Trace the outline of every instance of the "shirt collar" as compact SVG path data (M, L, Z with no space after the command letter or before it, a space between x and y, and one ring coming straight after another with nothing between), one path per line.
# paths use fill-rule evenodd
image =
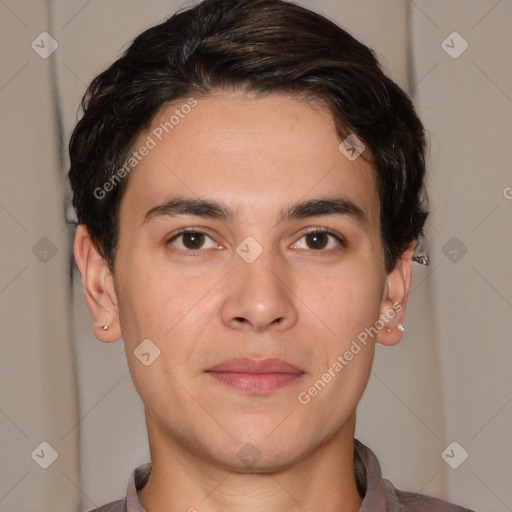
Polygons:
M354 466L357 484L359 491L364 497L359 512L397 512L401 509L393 486L389 481L382 478L381 468L375 453L355 438L354 443ZM126 498L126 512L146 512L139 501L137 492L147 483L151 470L151 463L147 462L136 467L133 471L129 479Z
M147 462L136 467L133 471L129 479L126 498L126 512L146 512L139 501L137 492L146 484L149 478L152 466L151 462Z

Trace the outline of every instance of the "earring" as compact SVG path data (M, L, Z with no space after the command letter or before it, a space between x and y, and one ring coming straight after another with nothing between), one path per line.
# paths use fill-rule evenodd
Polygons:
M109 329L109 325L107 324L98 324L98 327L103 330L107 330Z
M405 329L402 323L401 322L398 326L399 331L403 332L401 333L405 332ZM391 333L392 331L392 329L388 327L385 328L386 332Z

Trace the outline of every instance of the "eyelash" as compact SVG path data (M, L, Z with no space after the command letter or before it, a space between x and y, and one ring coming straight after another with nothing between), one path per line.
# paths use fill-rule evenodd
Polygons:
M344 238L324 228L309 228L302 231L296 243L303 238L303 237L313 233L318 234L324 233L333 237L339 244L342 248L346 248L347 244ZM171 245L172 242L184 234L191 233L204 235L211 238L208 233L198 228L184 228L167 240L165 245ZM204 252L200 249L194 250L186 250L174 248L174 251L183 253L189 255ZM309 249L308 250L318 253L329 253L336 250L336 249L321 250Z

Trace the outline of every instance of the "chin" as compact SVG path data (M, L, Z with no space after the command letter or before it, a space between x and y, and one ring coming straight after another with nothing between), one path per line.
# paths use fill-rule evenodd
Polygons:
M229 470L240 473L275 473L286 469L300 459L302 454L298 453L297 447L285 446L281 445L278 447L270 443L258 443L248 440L235 448L234 451L232 446L226 449L230 452L227 458L225 452L215 460Z

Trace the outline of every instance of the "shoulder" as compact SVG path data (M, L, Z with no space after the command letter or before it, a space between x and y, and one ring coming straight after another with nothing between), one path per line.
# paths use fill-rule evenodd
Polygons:
M395 489L396 497L402 508L400 509L404 512L475 512L471 510L430 496L421 494L403 491Z
M126 501L127 500L124 499L109 503L94 509L89 510L88 512L126 512Z
M360 512L373 512L377 510L385 510L391 512L475 512L475 511L426 495L401 490L397 488L387 479L383 478L379 462L373 451L355 438L354 466L358 488L364 497Z

